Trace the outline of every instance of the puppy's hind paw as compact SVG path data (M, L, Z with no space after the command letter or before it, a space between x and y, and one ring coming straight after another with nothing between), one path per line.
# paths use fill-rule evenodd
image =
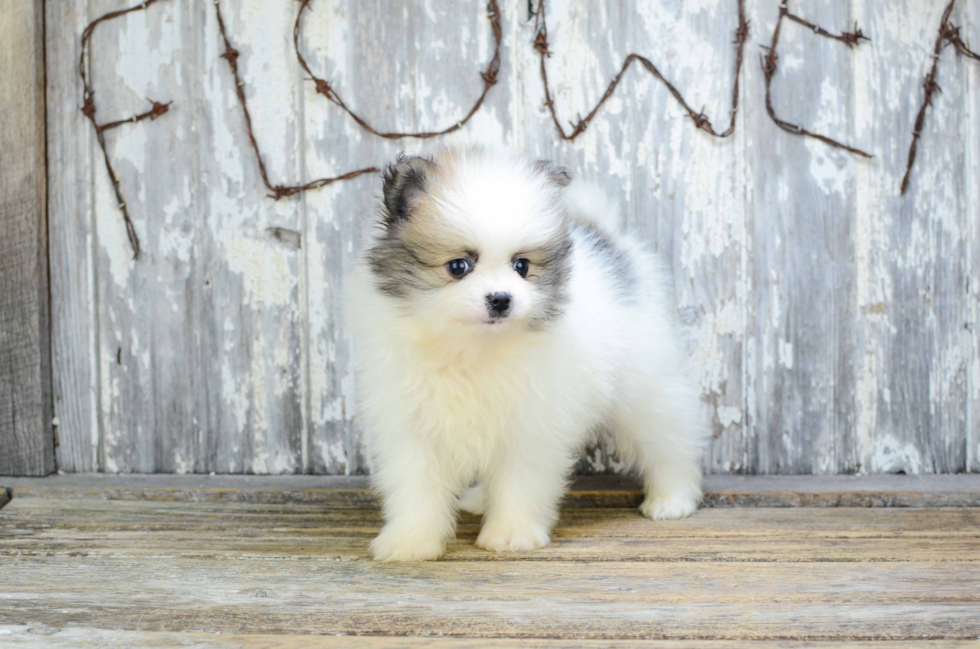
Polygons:
M526 552L547 546L551 542L547 531L538 527L526 528L518 528L490 524L483 528L476 541L476 545L483 549L494 552Z
M466 489L459 498L458 507L462 510L475 515L483 515L486 511L486 499L485 490L482 484L477 484Z
M687 495L657 496L648 495L639 508L643 515L655 521L680 519L692 515L698 509L698 499Z
M434 560L440 558L445 552L445 542L440 538L422 536L402 535L385 528L370 544L370 549L375 560L386 562L401 562Z

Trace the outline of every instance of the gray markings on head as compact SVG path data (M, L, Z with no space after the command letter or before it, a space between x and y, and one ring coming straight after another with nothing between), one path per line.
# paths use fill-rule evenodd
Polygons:
M368 265L376 279L376 286L383 293L392 297L401 298L407 297L412 290L422 290L433 287L426 275L430 269L419 257L420 252L400 236L407 222L418 207L421 199L426 193L427 175L435 164L424 157L400 154L394 163L387 165L383 173L383 189L381 209L381 219L385 232L367 252Z
M537 330L542 329L548 324L558 319L563 313L568 300L567 286L571 268L572 241L567 230L562 228L556 236L545 245L537 249L537 259L532 265L532 279L536 284L540 293L534 309L529 316L530 328Z
M407 242L398 237L396 233L390 230L368 250L367 255L369 266L375 278L378 290L393 298L407 298L411 292L435 288L427 276L431 271L418 256L418 252Z

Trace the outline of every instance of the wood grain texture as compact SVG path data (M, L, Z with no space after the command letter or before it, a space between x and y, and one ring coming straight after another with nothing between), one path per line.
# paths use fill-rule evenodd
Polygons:
M655 525L631 509L564 508L550 546L528 555L500 555L484 552L473 545L481 522L476 516L462 515L445 560L468 562L523 561L540 562L785 562L887 562L980 561L980 516L976 507L932 509L844 508L837 509L785 508L704 509L688 520ZM0 540L0 556L133 557L169 556L233 560L240 556L317 559L362 560L369 558L368 544L380 530L382 521L378 507L354 502L285 503L273 497L266 502L111 501L24 497L16 491L3 516L5 534Z
M63 471L76 472L99 471L102 467L100 459L99 382L97 313L98 299L93 252L97 243L93 194L94 173L105 169L93 166L96 149L93 135L81 111L82 83L77 71L80 48L80 34L88 21L84 3L46 3L47 125L48 177L50 190L48 204L50 222L49 243L51 282L51 330L54 398L58 424L59 444L56 450L58 467Z
M748 357L746 363L747 411L754 440L755 464L772 473L835 473L856 470L846 458L853 426L854 392L851 383L853 356L854 249L852 232L855 194L853 179L857 167L867 163L812 139L790 135L774 126L763 101L746 101L746 155L749 160L746 185L752 292L746 312ZM799 25L784 20L778 50L781 65L772 83L772 104L779 117L845 141L854 141L849 109L853 52L838 42L819 37ZM848 3L796 3L790 9L836 33L851 24ZM778 3L755 4L752 19L757 37L768 43L778 15ZM746 84L751 97L765 97L763 73L758 65L748 65Z
M216 649L227 648L260 649L346 649L355 647L382 648L444 647L450 649L482 649L487 646L487 640L483 638L361 636L345 637L310 635L287 635L180 633L108 630L79 626L62 629L41 625L0 625L0 635L17 647L27 649L93 648L126 649L137 647ZM976 646L976 642L951 640L845 641L728 640L575 640L520 638L493 638L494 647L565 648L607 648L630 649L640 647L654 649L744 649L766 647L784 647L788 649L841 649L847 647L877 649L959 649Z
M967 470L967 436L975 437L976 421L970 422L970 392L976 389L975 341L970 334L976 320L970 294L970 246L976 245L977 206L971 205L980 173L967 167L970 147L951 144L967 141L969 124L977 119L969 114L967 62L948 48L942 55L939 81L943 91L928 112L908 193L900 198L895 190L903 173L916 112L922 100L922 82L928 70L944 3L892 2L887 7L856 0L854 17L861 24L875 24L908 47L896 51L873 47L854 53L864 63L855 79L856 104L895 106L891 123L881 123L865 110L855 113L856 137L870 143L881 163L861 166L857 175L859 200L855 218L857 252L857 311L859 363L856 384L859 406L855 455L864 471L951 472ZM958 24L980 12L980 2L959 2L952 19ZM978 33L969 34L976 43Z
M968 253L969 269L967 299L971 302L967 330L972 333L970 352L967 360L968 368L968 399L966 435L966 471L980 472L980 218L966 218L966 233L969 243ZM980 64L966 64L966 74L968 114L974 116L980 114ZM972 170L980 169L980 126L975 118L966 121L967 163ZM961 11L960 18L966 32L974 36L973 43L977 42L975 35L980 34L980 8L975 1L965 13ZM968 214L980 214L980 183L974 175L971 183L970 175L966 177L966 189L968 205Z
M763 77L751 48L770 38L779 3L747 3L752 32L744 63L736 133L724 141L699 133L663 86L639 69L631 70L588 130L573 143L559 143L543 100L532 20L525 0L501 1L504 32L500 80L459 138L502 143L569 166L575 174L597 182L622 204L622 225L651 244L670 269L681 329L714 434L703 463L709 473L933 473L980 470L980 319L980 197L976 122L979 66L946 49L939 69L942 90L928 116L909 196L896 191L943 2L792 3L792 10L835 33L858 23L872 41L850 49L791 22L784 25L772 98L780 116L873 152L869 162L777 129L765 111ZM50 79L53 334L60 462L70 472L365 473L353 412L352 350L342 306L346 277L372 218L379 181L370 175L277 203L265 196L219 44L213 6L173 0L98 27L91 68L103 121L146 108L148 99L174 102L171 112L155 121L115 129L107 137L147 256L134 263L89 129L79 117L80 93L71 61L85 23L119 3L96 0L78 8L48 3ZM392 130L440 129L462 115L482 88L479 75L493 44L483 3L460 7L442 0L414 0L397 10L381 1L317 0L304 22L301 46L307 59L371 124ZM570 121L592 105L630 51L649 57L716 125L727 120L735 57L736 0L623 3L553 0L548 3L551 51L548 63L558 115ZM366 133L303 78L290 43L296 5L224 0L222 6L239 59L259 143L274 183L297 183L383 162L402 150L423 150L444 141L382 140ZM980 0L960 0L953 17L970 43L980 42ZM618 468L609 438L582 456L581 471Z
M28 642L35 636L71 637L83 628L112 641L112 633L167 633L146 638L177 642L174 634L433 636L493 640L504 638L602 640L828 641L857 640L974 640L980 632L980 541L977 534L980 509L747 509L705 510L684 521L656 524L626 510L564 509L551 547L528 555L491 555L472 546L479 520L465 517L444 561L421 564L378 564L367 560L367 544L381 521L376 509L314 505L75 500L16 497L0 514L1 591L0 631ZM281 647L305 640L265 638L253 641Z
M0 158L0 474L44 475L54 471L54 439L52 428L50 341L48 292L45 139L44 11L41 0L23 0L9 4L0 15Z

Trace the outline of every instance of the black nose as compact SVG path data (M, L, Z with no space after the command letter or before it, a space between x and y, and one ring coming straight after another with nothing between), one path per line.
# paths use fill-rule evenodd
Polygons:
M506 317L509 311L511 304L511 294L504 292L497 292L486 296L486 299L490 316L493 318L499 318Z

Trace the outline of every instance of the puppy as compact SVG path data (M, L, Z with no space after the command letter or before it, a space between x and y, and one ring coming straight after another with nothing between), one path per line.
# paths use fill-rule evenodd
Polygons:
M652 256L633 238L618 231L615 213L597 189L571 182L566 169L487 148L473 146L440 150L428 157L402 156L384 171L379 223L352 278L348 299L357 357L357 412L386 524L371 545L374 558L391 562L440 558L453 534L458 507L485 514L477 546L492 551L528 551L546 546L570 472L583 445L601 428L612 432L619 456L643 473L646 495L640 511L653 520L683 518L696 510L701 497L699 459L705 431L698 418L698 397L684 371L664 281Z

